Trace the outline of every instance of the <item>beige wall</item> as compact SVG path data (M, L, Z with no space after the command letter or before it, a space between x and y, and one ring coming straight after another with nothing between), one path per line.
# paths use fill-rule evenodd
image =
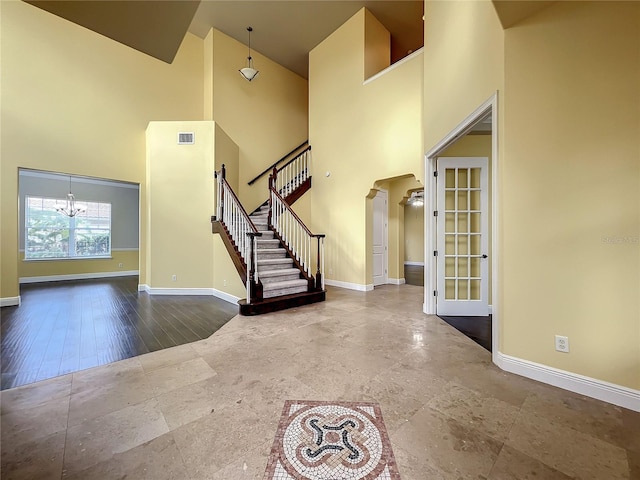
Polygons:
M18 238L17 229L18 167L55 171L141 183L141 197L145 199L145 130L150 120L180 119L201 119L203 115L203 42L192 34L186 36L173 64L169 65L25 3L16 1L1 1L1 95L2 113L0 186L1 190L1 274L0 297L5 298L18 296ZM141 217L142 227L141 238L145 236L144 221Z
M27 279L31 280L35 277L41 277L67 275L102 274L102 273L113 274L117 272L137 272L139 264L139 253L138 249L125 250L112 250L111 257L98 259L85 260L81 259L59 260L58 261L50 260L24 261L24 252L20 252L19 257L19 275L20 279ZM122 267L118 266L122 263Z
M389 32L380 21L367 10L365 10L365 66L364 79L369 78L383 70L390 65L391 49L391 37Z
M147 162L149 202L148 206L149 230L146 240L146 247L150 255L150 260L147 266L147 285L153 288L205 288L213 285L213 254L210 218L213 214L214 196L214 123L210 121L195 122L151 122L147 129ZM178 145L176 141L178 132L195 132L195 141L194 145ZM173 275L177 277L175 281L171 280Z
M246 298L246 289L220 237L217 233L213 238L213 289L241 298ZM215 170L219 172L223 163L225 166L226 180L234 191L238 191L239 175L239 148L220 126L216 122L214 134ZM213 214L217 214L214 209Z
M419 206L412 204L406 204L404 207L404 261L411 262L417 262L424 263L425 238L424 221L424 206Z
M370 266L372 256L367 254L369 244L367 197L376 180L412 174L419 178L423 178L421 117L422 113L422 59L420 54L395 65L381 76L365 84L365 24L366 16L364 8L310 52L309 105L309 125L310 139L313 149L313 171L314 183L311 192L311 210L312 230L326 234L326 277L330 280L345 282L362 286L372 284Z
M149 196L147 217L149 221L149 234L146 239L149 257L147 275L147 286L153 289L214 289L239 297L245 297L244 287L219 235L212 235L210 217L215 214L215 183L213 171L219 171L222 163L226 163L226 173L228 181L232 187L238 183L238 148L218 125L211 121L192 122L151 122L147 129L147 189ZM192 145L176 145L177 132L194 132L196 142Z
M633 2L558 2L505 32L505 128L503 184L501 202L503 206L503 353L636 389L640 388L640 212L640 4ZM571 351L568 355L553 351L555 334L569 336Z
M215 171L219 172L224 164L225 167L225 178L234 191L238 191L239 181L239 147L216 122L214 133L214 155Z
M251 211L268 197L267 177L250 187L247 183L263 170L308 138L308 84L306 80L253 50L252 54L255 68L261 72L254 81L248 82L237 72L244 64L248 51L246 46L217 30L212 30L205 40L205 52L212 52L213 60L205 58L208 73L205 78L213 92L210 100L212 104L205 105L205 111L210 111L212 119L220 126L239 147L239 190L236 192L247 210Z
M433 1L427 0L425 4L424 95L425 114L424 119L425 151L429 150L497 91L502 95L504 88L504 33L491 1Z
M490 2L426 2L425 99L425 131L427 151L497 90L499 99L498 151L500 160L498 175L500 270L498 274L500 325L500 353L630 388L640 388L640 241L640 160L638 133L640 129L640 62L640 7L637 3L558 2L503 32ZM554 352L555 334L569 336L571 353Z

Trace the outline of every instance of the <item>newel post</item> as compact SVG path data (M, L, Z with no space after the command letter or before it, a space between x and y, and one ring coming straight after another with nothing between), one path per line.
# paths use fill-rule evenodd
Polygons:
M254 251L255 239L255 235L252 231L247 233L250 239L250 252L247 259L248 268L247 283L247 300L249 304L252 303L256 296L255 279Z
M247 265L248 269L247 276L247 302L250 304L262 299L262 294L258 292L257 265L257 255L255 243L255 237L263 234L259 232L246 232L250 239L250 252L247 259Z
M321 264L322 266L321 259L321 242L325 235L315 235L317 242L317 269L315 277L316 277L316 286L315 284L317 290L322 290L322 277Z
M218 183L219 193L219 221L224 222L224 186L226 177L226 173L225 164L222 164L220 174L221 178Z
M275 183L277 175L277 170L274 166L273 173L269 177L269 189L268 206L269 206L267 219L268 221L268 226L273 226L272 219L272 212L273 206L271 190L275 190Z

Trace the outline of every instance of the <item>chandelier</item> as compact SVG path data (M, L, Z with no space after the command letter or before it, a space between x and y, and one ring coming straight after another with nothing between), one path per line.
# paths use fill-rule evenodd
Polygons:
M86 207L82 206L76 205L75 201L75 197L71 191L71 176L69 176L69 192L67 195L66 205L63 207L56 207L56 212L60 213L69 217L73 217L86 211Z
M251 33L253 29L250 25L247 29L249 33L249 53L247 59L247 66L239 70L239 71L243 78L244 78L250 82L258 75L259 71L253 68L253 62L251 54Z

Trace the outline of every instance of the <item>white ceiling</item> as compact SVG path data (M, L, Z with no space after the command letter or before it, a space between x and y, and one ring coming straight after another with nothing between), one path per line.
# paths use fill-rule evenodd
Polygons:
M306 78L308 74L308 53L317 45L363 7L367 7L390 32L392 40L392 63L406 55L409 50L415 50L423 46L423 21L424 1L418 0L321 1L274 1L268 0L246 1L240 0L232 1L202 0L188 30L203 39L211 27L215 28L243 43L248 44L247 26L254 28L251 37L252 48L278 63Z

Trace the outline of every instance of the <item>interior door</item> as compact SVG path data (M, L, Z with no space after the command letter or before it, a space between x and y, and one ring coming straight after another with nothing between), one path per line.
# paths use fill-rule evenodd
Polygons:
M387 244L388 212L387 207L388 195L386 191L380 190L373 199L373 286L387 284Z
M437 314L442 315L473 316L485 316L489 314L488 309L489 256L488 247L488 159L484 157L443 157L438 159L437 174L437 290L436 294Z

